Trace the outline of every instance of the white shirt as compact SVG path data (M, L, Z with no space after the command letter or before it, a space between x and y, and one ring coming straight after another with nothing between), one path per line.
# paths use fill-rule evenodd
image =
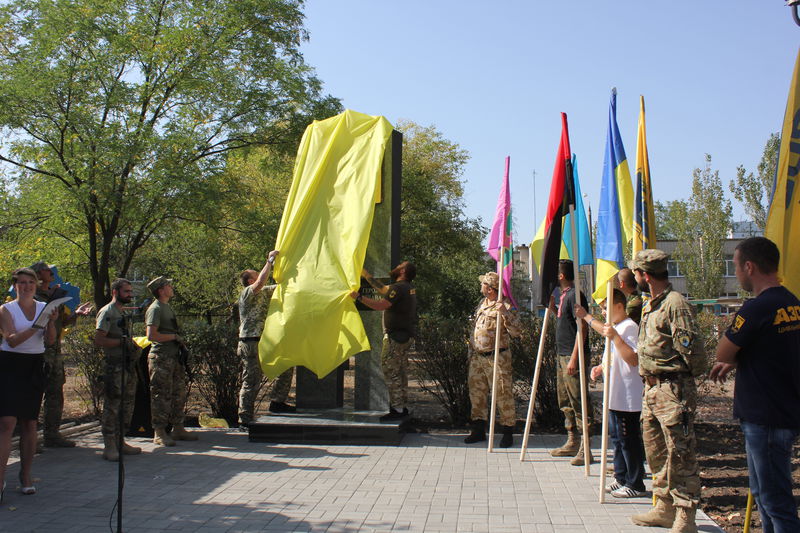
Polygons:
M643 383L637 366L631 366L618 355L615 343L611 342L612 363L611 370L611 377L609 397L609 408L616 411L633 412L640 412L642 408ZM638 325L631 318L627 318L618 324L614 325L615 329L625 343L637 353L637 343L639 331ZM604 352L604 364L606 356Z
M43 302L35 301L36 306L35 308L34 321L27 318L16 300L14 300L1 306L7 309L12 318L14 326L16 332L20 332L31 328L35 320L47 305ZM44 334L45 330L41 329L36 331L32 336L25 341L12 348L4 337L0 348L4 351L28 354L40 354L44 352Z

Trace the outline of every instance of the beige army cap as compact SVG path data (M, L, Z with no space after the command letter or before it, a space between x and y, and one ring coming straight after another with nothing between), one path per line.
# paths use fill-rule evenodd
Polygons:
M658 249L646 249L638 252L633 260L629 264L630 270L639 270L653 274L660 274L668 271L667 264L669 256L666 252Z
M155 295L158 289L168 285L172 285L173 280L164 276L159 276L150 281L147 285L148 290Z
M480 283L485 283L496 290L498 289L499 285L499 275L495 272L487 272L486 274L479 276Z

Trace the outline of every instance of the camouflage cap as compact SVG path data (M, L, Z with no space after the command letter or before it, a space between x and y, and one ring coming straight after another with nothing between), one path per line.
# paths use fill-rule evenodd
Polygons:
M35 263L29 267L35 272L38 274L39 272L52 269L52 267L45 262L43 261L39 261Z
M158 289L168 285L172 285L173 280L164 276L159 276L150 281L147 285L148 290L155 295Z
M630 270L640 270L648 273L657 274L663 273L668 271L667 264L669 256L666 252L658 249L646 249L638 252L633 260L629 264Z
M480 283L485 283L496 290L498 289L499 285L499 275L495 272L487 272L486 274L479 276Z

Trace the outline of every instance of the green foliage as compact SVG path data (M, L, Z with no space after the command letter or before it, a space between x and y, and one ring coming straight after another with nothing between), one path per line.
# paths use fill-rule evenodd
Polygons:
M729 182L729 187L735 198L742 203L746 212L762 231L765 227L774 178L778 161L780 142L780 137L778 133L772 133L766 143L757 170L757 175L747 172L743 165L737 166L737 178Z
M421 320L415 342L415 347L418 357L412 360L414 371L419 380L421 389L435 398L444 407L453 426L463 426L468 421L470 414L470 402L467 382L468 374L468 340L471 329L469 322L448 318L428 317Z
M434 127L423 127L411 122L401 122L395 127L404 134L403 158L402 219L401 247L403 258L412 261L417 267L417 295L421 314L464 319L474 310L479 298L479 275L494 268L481 246L486 230L479 219L471 219L464 214L462 173L469 155L456 144L446 139Z
M79 321L63 339L62 348L66 358L71 359L76 364L79 374L83 379L78 382L76 391L83 404L90 407L93 415L99 420L101 419L104 393L105 357L101 348L95 346L93 341L95 331L94 322L87 320Z
M238 393L241 387L241 364L237 354L238 331L235 325L220 321L210 324L199 321L191 321L182 325L183 336L191 354L190 365L194 382L198 390L201 401L206 404L211 411L213 417L225 418L232 427L238 423Z
M253 146L268 146L277 153L292 153L305 126L315 118L328 116L339 109L338 101L320 94L320 84L302 58L298 46L306 37L299 0L237 0L169 2L78 0L13 0L0 7L0 47L0 127L8 140L0 149L0 160L13 170L13 194L4 213L3 252L24 247L18 260L24 263L47 252L49 261L69 264L90 279L97 304L106 303L111 274L126 276L137 254L149 243L182 234L179 222L223 229L236 207L230 200L242 197L241 181L224 179L226 155ZM31 243L44 235L48 240L43 248Z
M668 234L679 241L672 258L680 262L680 268L686 277L688 294L694 298L714 298L719 295L724 285L723 276L725 272L723 245L731 226L732 216L731 202L725 197L718 171L711 170L711 156L707 154L705 158L705 167L693 170L692 196L686 201L679 200L658 205L657 212L661 218L659 225L661 235Z

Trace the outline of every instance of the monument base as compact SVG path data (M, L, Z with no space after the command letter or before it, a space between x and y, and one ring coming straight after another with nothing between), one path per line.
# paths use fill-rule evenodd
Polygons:
M346 408L312 410L307 408L301 412L263 416L249 424L249 441L254 442L265 442L289 444L384 445L399 445L404 435L404 430L410 419L406 419L389 423L381 423L378 418L386 412L372 411L357 411Z

